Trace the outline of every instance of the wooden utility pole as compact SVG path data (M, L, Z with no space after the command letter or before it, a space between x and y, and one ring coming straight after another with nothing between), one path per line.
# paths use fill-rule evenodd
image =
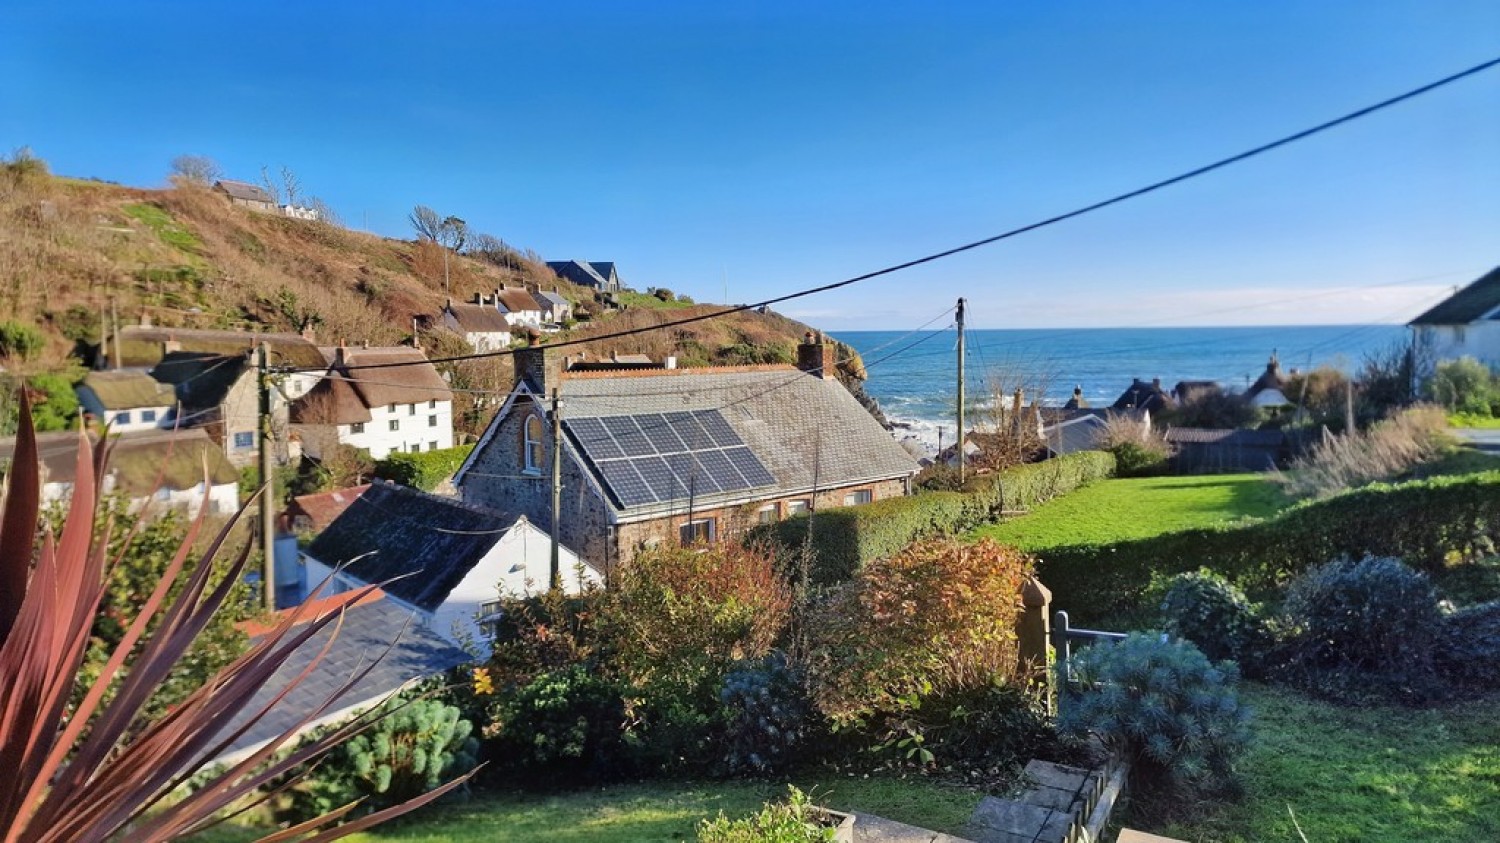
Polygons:
M562 422L560 396L558 388L554 387L552 391L551 411L552 431L551 480L551 528L549 588L553 590L561 589L560 552L561 500L562 483L561 478L562 454Z
M965 299L960 297L957 302L956 311L957 345L957 431L956 442L959 480L961 484L965 481L966 469L966 457L965 450L966 438L965 415L966 393L965 370L965 335L964 330L965 308Z
M1347 436L1352 436L1356 430L1356 421L1354 408L1353 385L1353 379L1346 380L1346 389L1345 414L1346 428L1345 432Z
M259 436L259 456L261 480L260 521L263 558L262 570L264 603L268 612L276 611L274 570L275 530L275 495L271 388L268 346L262 342L258 348Z
M111 319L114 335L111 350L114 369L119 370L122 366L119 332L120 328L117 305L117 298L111 293L110 298L110 307Z

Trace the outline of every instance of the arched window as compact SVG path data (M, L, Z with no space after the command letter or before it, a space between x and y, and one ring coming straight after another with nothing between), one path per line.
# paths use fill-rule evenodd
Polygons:
M531 473L541 473L543 464L545 460L543 432L543 422L540 416L533 414L527 418L524 428L524 471Z

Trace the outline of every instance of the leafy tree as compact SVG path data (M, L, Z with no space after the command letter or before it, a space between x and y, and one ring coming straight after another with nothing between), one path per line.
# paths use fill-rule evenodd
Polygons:
M45 339L40 331L35 327L8 320L0 323L0 357L12 358L24 361L33 358L45 348Z
M1455 360L1444 361L1438 364L1434 373L1427 383L1425 390L1429 398L1453 412L1483 415L1490 415L1496 400L1495 378L1489 368L1475 358L1466 356Z

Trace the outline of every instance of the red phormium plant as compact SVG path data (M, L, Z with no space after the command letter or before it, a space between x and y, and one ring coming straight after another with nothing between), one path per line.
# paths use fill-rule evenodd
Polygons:
M205 505L154 592L143 596L137 616L76 711L67 707L105 586L107 537L92 534L106 453L80 436L74 494L60 537L47 532L37 547L40 489L37 448L27 403L23 397L21 425L0 517L0 828L0 843L78 843L108 840L153 841L171 839L212 825L226 808L262 798L261 786L320 757L336 744L369 726L374 715L357 718L319 741L277 758L301 725L177 799L167 799L317 667L317 659L272 702L230 733L220 734L289 655L369 591L353 591L321 603L316 617L291 612L245 653L162 718L142 725L136 716L242 576L250 547L241 550L225 576L213 583L211 559L226 542L235 522L223 527L202 558L188 564L193 542L204 525ZM265 841L336 839L422 806L463 782L463 777L415 800L333 828L355 805L265 837ZM374 665L356 674L303 723L317 719ZM187 581L175 601L167 602L174 585L184 575ZM113 683L114 697L103 702Z

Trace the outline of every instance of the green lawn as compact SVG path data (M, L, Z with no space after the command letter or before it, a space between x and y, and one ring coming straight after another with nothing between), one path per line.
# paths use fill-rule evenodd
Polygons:
M1290 691L1248 684L1243 692L1257 713L1257 739L1243 767L1247 791L1245 800L1160 829L1160 833L1190 841L1223 841L1227 843L1300 840L1287 809L1292 808L1307 840L1319 843L1389 843L1500 840L1500 718L1495 717L1500 698L1429 710L1380 708L1348 709L1310 701Z
M666 782L612 786L568 793L481 795L465 803L435 807L372 832L347 838L356 841L405 841L415 843L460 840L502 840L514 843L561 841L568 843L642 843L693 839L699 821L723 812L732 817L752 813L765 801L785 798L785 782L724 782ZM794 775L791 780L821 804L838 809L862 811L943 831L958 832L981 797L974 791L918 779L839 777L827 774ZM237 843L257 838L257 830L229 827L196 837L201 843Z
M1045 504L1023 516L978 529L973 535L992 538L1031 551L1065 545L1103 543L1150 537L1249 516L1262 517L1271 515L1289 502L1264 474L1245 474L1117 479L1102 481Z

